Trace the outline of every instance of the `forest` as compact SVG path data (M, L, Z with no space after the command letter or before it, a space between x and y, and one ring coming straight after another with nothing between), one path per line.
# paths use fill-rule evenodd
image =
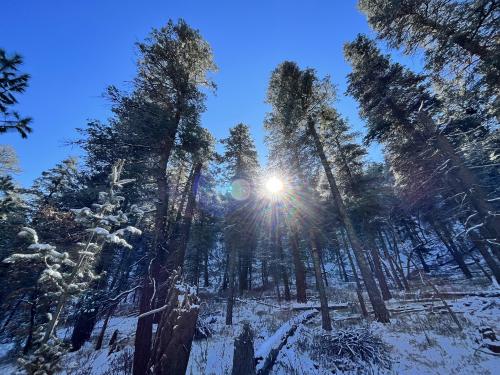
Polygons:
M208 96L217 93L216 56L202 32L182 19L170 19L136 44L136 74L126 89L111 81L104 95L112 110L111 118L84 123L70 144L82 150L82 157L62 160L25 187L15 181L20 172L15 148L7 144L0 145L0 374L158 375L199 374L266 375L271 374L494 374L500 371L500 146L499 110L500 70L500 3L496 0L359 0L357 6L373 32L344 42L343 56L350 68L346 93L340 92L333 78L285 57L269 74L265 100L269 110L262 125L268 154L263 165L248 123L236 123L218 140L202 122ZM7 132L17 134L27 143L38 135L36 119L16 110L33 78L24 70L22 53L0 49L0 143ZM356 101L365 131L356 131L339 106L337 98L344 93ZM400 61L399 56L422 56L423 70L418 72ZM378 143L384 152L381 162L368 158L368 147Z

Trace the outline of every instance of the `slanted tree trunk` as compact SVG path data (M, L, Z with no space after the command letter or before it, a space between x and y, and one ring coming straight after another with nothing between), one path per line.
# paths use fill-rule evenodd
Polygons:
M446 227L446 224L439 224L435 222L432 218L429 218L429 222L440 240L445 246L448 250L464 275L468 279L472 278L472 275L466 264L460 251L455 245L451 236Z
M395 259L393 259L394 264L399 273L400 278L406 291L410 291L410 287L407 279L405 275L400 255L399 247L398 246L395 232L392 226L390 226L390 230L392 239L392 243L386 231L382 231L386 237L387 243L391 249L393 254L395 254Z
M500 242L500 216L491 214L496 211L487 200L485 193L476 177L464 163L462 159L457 153L447 138L442 133L438 132L436 136L436 142L437 146L444 156L450 160L450 172L453 176L449 179L456 178L464 188L461 190L467 192L467 196L472 206L478 213L483 225L478 229L483 232L486 238L493 239L495 243ZM500 246L492 243L492 250L500 260ZM430 125L433 120L428 116L423 115L423 121Z
M112 305L114 306L109 307L107 311L106 310L106 315L96 343L95 350L101 350L104 339L105 334L109 320L116 306L117 305Z
M311 229L310 234L311 250L314 268L316 282L316 286L318 291L320 302L321 311L322 319L322 328L327 331L332 331L331 319L329 313L328 302L325 289L321 269L319 251L317 234L315 229Z
M500 283L500 267L494 257L490 253L488 249L480 237L472 229L468 234L471 239L473 243L480 253L491 271L496 280Z
M390 255L380 229L377 229L379 239L384 256L387 260L389 262L389 266L391 271L391 274L396 284L399 289L404 289L403 285L398 275L398 273L394 264L393 263L392 257Z
M413 232L411 227L405 220L404 224L407 233L421 264L423 269L425 273L429 273L430 269L426 262L424 257L422 253L422 250L423 244L416 234Z
M309 119L308 124L309 131L313 138L317 152L319 156L329 184L335 207L339 215L339 219L345 228L353 249L359 267L377 320L383 323L388 323L390 319L389 313L371 272L369 268L367 260L361 244L355 231L354 227L348 214L338 188L332 171L313 121Z
M232 375L255 375L256 371L254 354L253 339L253 334L248 323L243 324L243 329L240 335L235 339L233 360Z

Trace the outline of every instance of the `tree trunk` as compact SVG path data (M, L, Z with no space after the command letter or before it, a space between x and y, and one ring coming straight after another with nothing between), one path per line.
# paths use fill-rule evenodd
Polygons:
M464 163L446 137L442 134L438 132L437 139L437 145L443 153L451 162L452 166L451 170L455 176L460 182L470 201L474 209L476 210L483 221L483 226L489 234L489 238L494 239L497 243L500 239L500 217L491 214L495 212L494 208L487 202L486 195L479 182ZM492 244L494 252L500 260L500 246Z
M382 231L389 247L395 255L396 260L391 258L392 262L398 273L401 281L406 291L410 291L410 287L408 282L405 276L404 271L399 253L399 250L393 229L391 227L391 232L393 239L394 243L391 243L387 233L384 231Z
M371 272L363 249L353 226L350 218L347 213L329 163L327 159L321 142L313 121L308 121L308 125L310 133L313 137L315 145L327 177L334 202L336 208L340 219L345 228L360 269L375 315L377 320L383 323L388 323L390 319L389 313L387 309Z
M235 340L234 347L233 364L232 371L232 375L255 375L256 371L254 354L253 339L253 335L251 331L250 327L248 323L244 323L242 332Z
M299 241L298 233L296 228L293 223L290 228L290 238L289 238L291 249L295 272L296 286L296 294L297 302L302 303L307 303L306 286L306 273L304 264L301 258L300 252Z
M144 276L140 305L139 303L140 313L144 313L150 310L154 301L154 288L153 284L158 285L158 282L162 276L162 266L166 260L168 231L167 224L168 218L169 198L168 179L166 170L174 144L177 131L181 118L181 112L177 109L172 126L168 127L159 143L158 163L156 166L156 173L157 197L155 214L153 243L151 251L152 259L148 273ZM134 347L133 375L145 375L150 355L152 334L153 318L151 315L146 318L139 320L137 324Z
M385 277L382 267L379 253L377 247L376 248L374 237L373 239L372 229L366 228L370 248L370 252L374 266L375 275L379 283L380 288L382 293L383 300L388 300L392 298L392 296Z
M38 298L38 287L36 287L36 288L31 299L30 312L30 321L29 325L27 338L25 344L23 348L23 354L27 354L31 349L33 345L33 338L35 326L35 320L37 312L38 302L37 304Z
M448 250L466 278L471 279L472 275L466 264L460 251L455 245L451 235L446 227L446 224L440 224L436 223L432 218L429 221L435 232L438 237Z
M357 271L355 264L351 255L350 250L343 231L341 229L341 235L344 245L344 247L348 257L349 263L351 267L355 281L356 285L356 289L358 300L360 304L360 308L363 316L368 317L369 316L364 299L363 294L363 290Z
M204 285L205 287L209 287L210 283L209 282L209 266L208 268L209 262L209 252L208 247L205 247L204 250Z
M225 321L226 325L232 325L233 308L234 304L235 296L235 277L236 269L235 271L236 265L237 251L235 247L231 245L227 247L230 252L229 256L228 283L228 292L226 314L226 319Z
M278 211L277 202L272 201L271 206L271 240L272 252L275 256L275 262L279 262L279 272L283 281L284 287L284 297L287 302L291 300L289 283L287 271L284 262L284 255L279 224L279 215Z
M106 312L106 316L104 320L103 325L101 329L96 343L95 350L100 350L102 347L102 345L109 320L111 316L115 306L113 306L107 309L109 310Z
M468 234L471 239L473 243L480 253L491 271L496 280L500 283L500 267L497 262L490 253L488 249L484 244L480 237L472 230Z
M411 227L405 220L404 225L410 238L412 244L421 264L423 269L425 273L429 273L430 269L426 262L424 257L422 253L422 250L423 244L416 234L413 232Z
M403 285L398 275L398 273L394 264L393 263L392 257L390 255L382 234L379 228L377 231L379 239L384 256L387 260L388 261L392 276L396 284L399 289L404 289Z
M321 270L320 259L318 245L318 241L317 234L315 229L311 229L310 234L311 250L314 268L316 282L316 286L318 291L320 302L321 311L322 319L322 328L327 331L332 331L331 319L329 313L328 302L327 298Z

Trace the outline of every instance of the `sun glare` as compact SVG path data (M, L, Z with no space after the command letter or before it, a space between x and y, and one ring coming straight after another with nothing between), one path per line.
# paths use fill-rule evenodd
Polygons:
M266 181L265 186L267 191L273 194L277 194L281 192L283 189L283 182L279 179L276 177L272 177Z

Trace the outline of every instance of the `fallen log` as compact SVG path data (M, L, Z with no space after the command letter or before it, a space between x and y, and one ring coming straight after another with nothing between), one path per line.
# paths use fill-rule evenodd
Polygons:
M299 305L293 305L292 307L292 311L305 311L313 309L318 310L322 308L318 305L307 305L307 304L303 306ZM328 308L330 310L344 310L349 309L352 305L349 303L340 303L342 304L329 305Z
M309 310L291 319L284 324L270 337L260 346L255 355L257 375L268 375L270 372L277 358L280 351L287 342L288 338L294 334L299 325L304 324L319 312L316 310Z
M437 293L432 291L425 291L427 292L405 294L404 297L420 299L423 298L433 298L456 299L466 297L483 297L487 298L500 297L500 292L483 292L479 291L465 292L441 292Z

